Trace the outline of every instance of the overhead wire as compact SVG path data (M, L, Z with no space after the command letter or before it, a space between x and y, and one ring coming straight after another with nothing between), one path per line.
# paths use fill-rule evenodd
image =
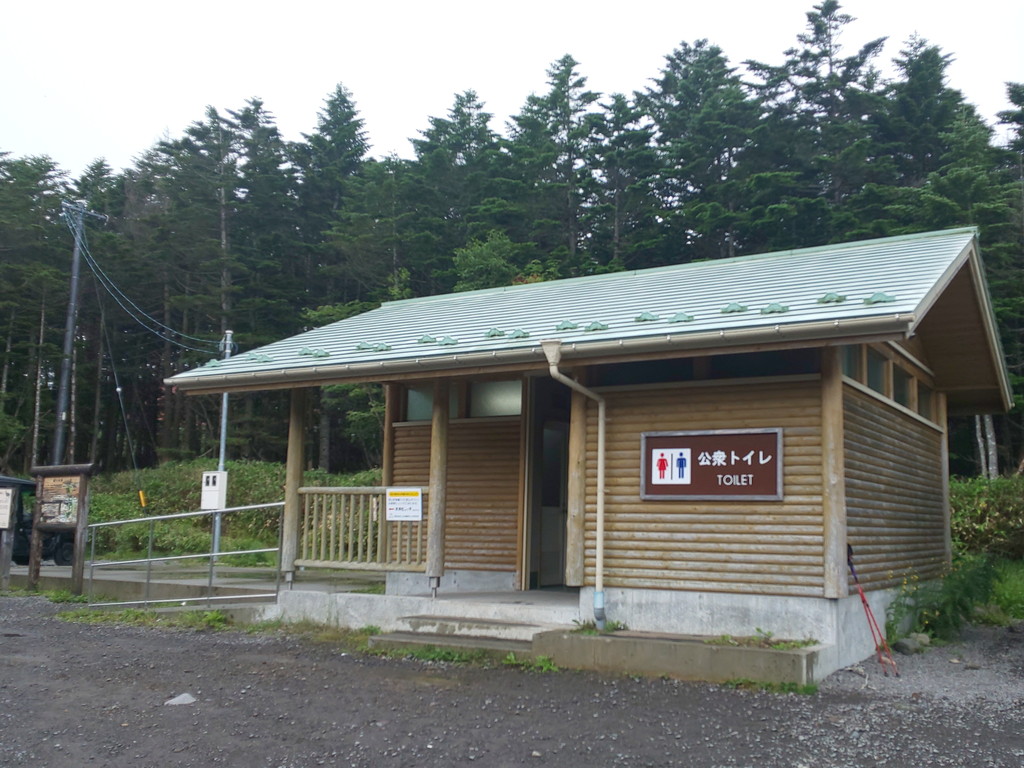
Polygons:
M101 325L106 344L107 357L110 363L111 372L114 380L115 388L124 427L126 440L133 467L133 477L141 507L145 508L147 504L147 499L141 483L139 468L123 395L123 391L114 360L113 350L108 329L106 323L101 320Z
M90 252L84 233L74 226L69 216L63 215L88 265L99 283L129 317L146 330L162 340L187 350L203 353L220 350L220 343L181 332L157 320L142 309L125 294L97 263ZM206 345L201 347L185 343L173 337L178 337Z

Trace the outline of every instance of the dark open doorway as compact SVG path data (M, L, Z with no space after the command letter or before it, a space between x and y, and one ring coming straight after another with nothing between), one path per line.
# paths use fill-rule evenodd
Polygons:
M563 586L565 581L568 449L568 428L571 397L568 389L550 379L540 378L530 381L528 503L528 539L529 585L531 589Z

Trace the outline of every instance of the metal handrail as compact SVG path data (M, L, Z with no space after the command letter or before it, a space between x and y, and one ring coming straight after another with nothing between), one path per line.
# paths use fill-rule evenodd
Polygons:
M88 586L87 592L91 607L102 605L147 605L165 603L183 604L194 601L212 602L217 600L277 597L280 589L281 573L279 558L275 572L275 591L271 593L257 593L245 595L213 596L213 588L217 558L233 555L269 553L280 553L280 543L283 527L279 522L279 541L277 547L213 552L213 535L211 531L211 551L207 553L154 557L153 550L155 523L159 521L206 516L210 516L218 520L225 513L262 509L284 508L284 501L261 504L143 517L126 520L101 522L88 525L90 548ZM178 561L188 559L207 559L209 564L206 595L201 597L189 597L167 600L150 598L150 589L152 578L152 563ZM94 529L140 523L149 523L147 557L129 560L97 562L95 557L96 537ZM140 564L147 565L143 600L97 603L92 600L95 569Z

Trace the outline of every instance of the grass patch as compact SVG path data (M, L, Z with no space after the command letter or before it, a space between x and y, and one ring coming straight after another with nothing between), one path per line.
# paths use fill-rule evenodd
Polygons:
M86 603L90 602L88 595L76 595L66 589L48 591L41 594L54 603L62 604L65 603Z
M113 624L127 626L160 627L208 631L220 631L230 627L230 621L222 611L189 611L169 613L158 613L154 611L132 608L116 611L85 608L59 612L56 616L62 620L74 623L93 624Z
M800 684L788 682L784 683L756 681L743 678L723 682L723 687L736 690L743 690L758 691L779 694L814 695L818 692L818 686L813 684Z
M520 659L512 651L502 660L505 666L512 667L529 671L544 673L550 673L559 671L560 669L553 661L550 657L544 655L538 656L532 659Z
M384 595L386 590L386 586L384 582L369 585L358 589L352 590L353 593L360 594L365 594Z
M1024 560L1002 560L997 562L996 567L998 579L993 591L992 602L996 605L1008 616L1013 619L1024 619Z
M307 620L291 623L284 622L280 620L273 620L246 625L245 632L252 634L273 634L278 633L296 636L315 644L335 646L344 651L363 653L371 652L368 643L370 637L381 633L381 628L371 625L355 629L350 629L321 624Z

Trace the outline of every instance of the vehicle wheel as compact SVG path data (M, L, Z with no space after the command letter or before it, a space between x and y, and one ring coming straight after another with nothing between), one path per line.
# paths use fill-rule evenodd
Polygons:
M30 557L27 555L22 556L18 555L12 555L13 562L17 565L22 566L28 566Z
M73 563L74 549L74 545L73 541L62 540L56 546L54 552L54 564L61 566L71 565Z

